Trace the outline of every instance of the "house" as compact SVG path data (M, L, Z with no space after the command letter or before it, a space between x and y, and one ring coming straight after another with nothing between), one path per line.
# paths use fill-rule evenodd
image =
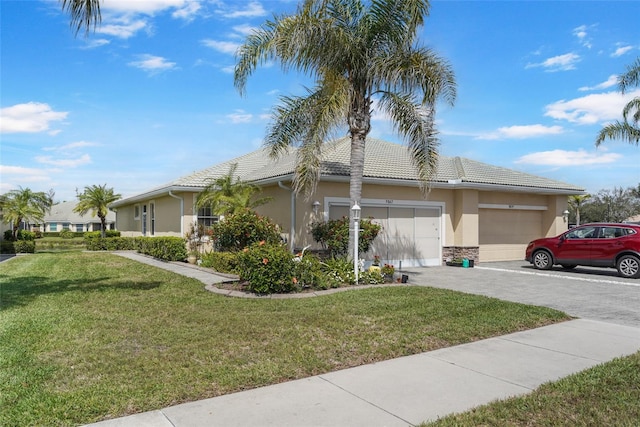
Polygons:
M523 258L526 244L534 238L557 235L568 228L563 212L567 209L567 196L585 193L581 187L459 157L441 157L427 196L422 193L406 146L370 138L367 141L361 204L363 218L370 217L382 225L382 232L365 258L379 255L383 261L405 266L440 265L447 258L464 257L480 261L514 260ZM271 202L258 208L258 212L269 217L280 226L291 247L317 246L310 234L310 224L315 221L339 218L349 214L350 139L343 138L324 144L321 177L316 192L307 200L291 191L291 181L296 161L296 151L292 149L289 153L276 160L271 159L264 148L191 174L146 192L117 201L110 206L116 211L116 225L123 235L136 236L183 235L191 223L196 221L208 225L217 220L207 209L196 210L194 203L197 196L211 179L228 174L231 165L237 164L236 174L240 179L253 182L263 189L262 195L273 198Z
M84 217L72 211L77 206L77 201L71 202L64 202L53 205L50 210L45 216L44 221L44 232L59 232L63 230L69 230L75 232L98 231L102 229L100 218L96 216L92 216L92 211L87 212ZM106 218L107 229L114 229L116 220L115 212L108 211Z

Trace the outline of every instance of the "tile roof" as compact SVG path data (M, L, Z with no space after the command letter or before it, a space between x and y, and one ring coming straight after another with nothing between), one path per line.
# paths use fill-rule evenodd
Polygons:
M48 223L51 222L63 223L63 222L83 224L90 223L99 223L100 219L96 216L92 216L92 211L87 212L83 217L77 213L73 212L73 210L77 204L77 201L72 201L70 202L64 202L53 205L48 213L44 216L44 222ZM116 217L115 212L108 211L106 216L107 222L115 222Z
M483 187L500 186L526 192L544 191L571 194L578 194L585 191L582 187L464 158L439 156L436 172L431 181L432 185L479 186ZM171 182L144 193L149 194L173 188L193 188L198 190L206 186L210 180L226 175L233 164L237 163L236 176L245 181L252 181L258 183L274 182L280 179L289 180L295 170L296 152L295 147L277 159L271 159L268 148L261 148L255 151L179 178ZM418 177L413 166L409 151L406 146L368 137L365 152L364 183L367 179L395 181L403 184L414 182L418 185ZM350 138L344 137L324 144L322 154L323 158L321 172L322 177L348 177L350 172ZM114 205L126 204L126 198ZM142 194L132 198L139 198Z

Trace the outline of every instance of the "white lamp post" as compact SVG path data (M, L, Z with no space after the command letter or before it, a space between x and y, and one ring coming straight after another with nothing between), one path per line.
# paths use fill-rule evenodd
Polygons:
M358 252L359 244L359 223L361 211L360 207L356 201L351 209L354 222L354 265L355 281L357 285L359 278L359 250Z

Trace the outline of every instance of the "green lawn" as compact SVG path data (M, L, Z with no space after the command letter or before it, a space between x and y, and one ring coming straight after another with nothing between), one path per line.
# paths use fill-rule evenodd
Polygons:
M385 287L345 292L314 298L277 300L228 298L205 291L200 282L109 254L76 252L39 254L17 257L0 265L0 425L75 425L214 396L476 340L565 320L567 316L557 311L425 287Z
M429 424L425 423L422 427L469 426L558 426L622 426L637 427L640 421L640 352L633 355L612 361L573 375L553 383L545 384L529 395L496 402L475 409L460 415L450 416Z

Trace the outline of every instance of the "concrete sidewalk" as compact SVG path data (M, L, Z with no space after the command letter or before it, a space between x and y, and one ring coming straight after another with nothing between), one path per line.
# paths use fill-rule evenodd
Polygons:
M222 396L101 422L91 425L105 427L277 426L412 426L499 399L528 393L544 383L558 379L621 356L632 354L640 350L640 328L581 319L424 353ZM227 276L218 275L208 270L180 263L167 263L132 252L118 252L122 256L197 279L207 286L230 280ZM430 272L447 275L451 270L441 269Z

